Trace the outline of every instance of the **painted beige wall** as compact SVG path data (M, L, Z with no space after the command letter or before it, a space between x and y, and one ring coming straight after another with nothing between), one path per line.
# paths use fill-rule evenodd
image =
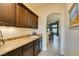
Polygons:
M41 10L40 9L34 6L34 7L30 4L32 3L23 3L24 5L32 11L39 16L39 12L37 12ZM35 3L34 2L34 4L35 4Z
M69 28L69 17L68 12L71 7L73 3L71 4L67 4L67 9L66 13L67 11L66 16L67 16L66 19L66 55L70 55L73 56L71 55L75 56L77 56L75 55L79 56L79 45L78 47L79 43L79 26L71 28Z

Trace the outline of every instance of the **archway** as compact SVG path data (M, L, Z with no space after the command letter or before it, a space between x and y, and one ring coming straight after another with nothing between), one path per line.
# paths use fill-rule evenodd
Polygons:
M54 50L54 53L60 54L60 39L59 38L61 30L59 29L60 25L61 14L56 12L52 13L47 16L47 49Z

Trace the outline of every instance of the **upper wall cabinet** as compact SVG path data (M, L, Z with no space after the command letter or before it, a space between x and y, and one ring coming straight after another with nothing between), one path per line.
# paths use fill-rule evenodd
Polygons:
M21 6L23 5L17 4L16 5L16 26L23 27L25 27L25 8L23 7Z
M36 15L22 4L16 4L16 26L22 27L33 28L38 28L38 16Z
M7 3L9 4L5 3L7 4L3 3L5 4L1 3L0 6L0 27L1 25L4 26L2 25L9 26L15 26L15 17L16 19L15 12L15 4Z
M38 17L32 13L29 12L28 15L28 26L31 28L38 28Z
M15 4L11 3L5 3L7 4L3 3L5 4L0 4L0 27L1 25L4 26L2 25L7 26L15 26L19 27L32 28L38 28L38 16L31 11L21 3L16 3L18 4L13 3Z

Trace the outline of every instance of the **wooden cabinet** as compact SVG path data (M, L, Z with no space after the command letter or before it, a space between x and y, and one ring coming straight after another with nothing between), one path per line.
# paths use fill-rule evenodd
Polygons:
M38 28L38 16L34 15L33 16L33 28Z
M33 56L33 51L34 53L33 48L33 42L31 42L23 46L12 51L2 56Z
M20 4L16 4L16 26L22 27L33 28L38 28L38 16L37 16L28 9L29 8L24 7L24 5Z
M24 46L23 47L23 56L33 56L33 42L32 42L28 44Z
M26 26L28 29L29 25L28 27L29 22L28 24L29 18L29 11L27 10L25 10L25 28Z
M22 47L18 48L4 55L5 56L22 56L22 48L20 48Z
M25 27L26 23L25 25L25 8L20 4L16 4L16 26L23 27Z
M9 26L15 26L15 17L16 19L15 12L15 4L9 3L4 3L0 4L0 26L4 26L2 25Z
M33 27L33 17L31 12L29 12L28 15L28 27L31 28Z
M31 28L38 28L38 16L34 15L34 14L29 12L29 14L28 19L29 17L28 22L28 26Z
M41 46L42 48L41 43L41 39L40 38L27 44L12 51L11 51L8 53L2 56L37 56L41 50Z
M8 3L4 4L6 3L2 4L4 3L0 4L0 26L15 26L19 27L32 28L38 28L38 16L31 11L21 3Z
M41 41L42 40L38 39L34 41L34 56L37 56L41 50Z
M41 38L38 39L24 46L23 47L23 56L37 56L42 49L42 45L41 47L42 43Z

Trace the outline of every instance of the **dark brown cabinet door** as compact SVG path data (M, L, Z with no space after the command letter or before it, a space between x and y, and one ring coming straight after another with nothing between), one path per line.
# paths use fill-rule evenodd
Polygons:
M25 8L20 4L16 4L16 26L23 27L25 27Z
M33 16L33 26L34 28L38 28L38 16L34 15Z
M41 50L42 48L42 42L40 38L27 44L16 49L10 52L3 55L4 56L37 56Z
M29 12L28 15L28 27L33 28L38 28L38 17L36 17L33 13Z
M29 11L27 10L25 10L25 27L29 28L27 27L29 27L28 24L29 16L28 18L29 14Z
M22 4L20 3L4 3L0 4L0 26L4 25L5 26L15 26L20 27L33 28L38 28L38 16L36 15L26 7Z
M32 13L30 12L28 12L28 27L31 28L33 27L33 20Z
M41 46L39 45L41 45L40 41L41 43L40 39L38 39L34 41L34 56L37 56L41 50Z
M15 17L16 19L15 12L15 4L9 3L4 3L0 4L0 25L11 26L15 26Z
M4 55L5 56L22 56L22 47L18 48Z
M33 56L33 42L29 43L27 45L23 46L23 56Z
M37 16L33 13L27 8L25 7L21 4L16 4L16 26L29 28L38 28L38 16Z

